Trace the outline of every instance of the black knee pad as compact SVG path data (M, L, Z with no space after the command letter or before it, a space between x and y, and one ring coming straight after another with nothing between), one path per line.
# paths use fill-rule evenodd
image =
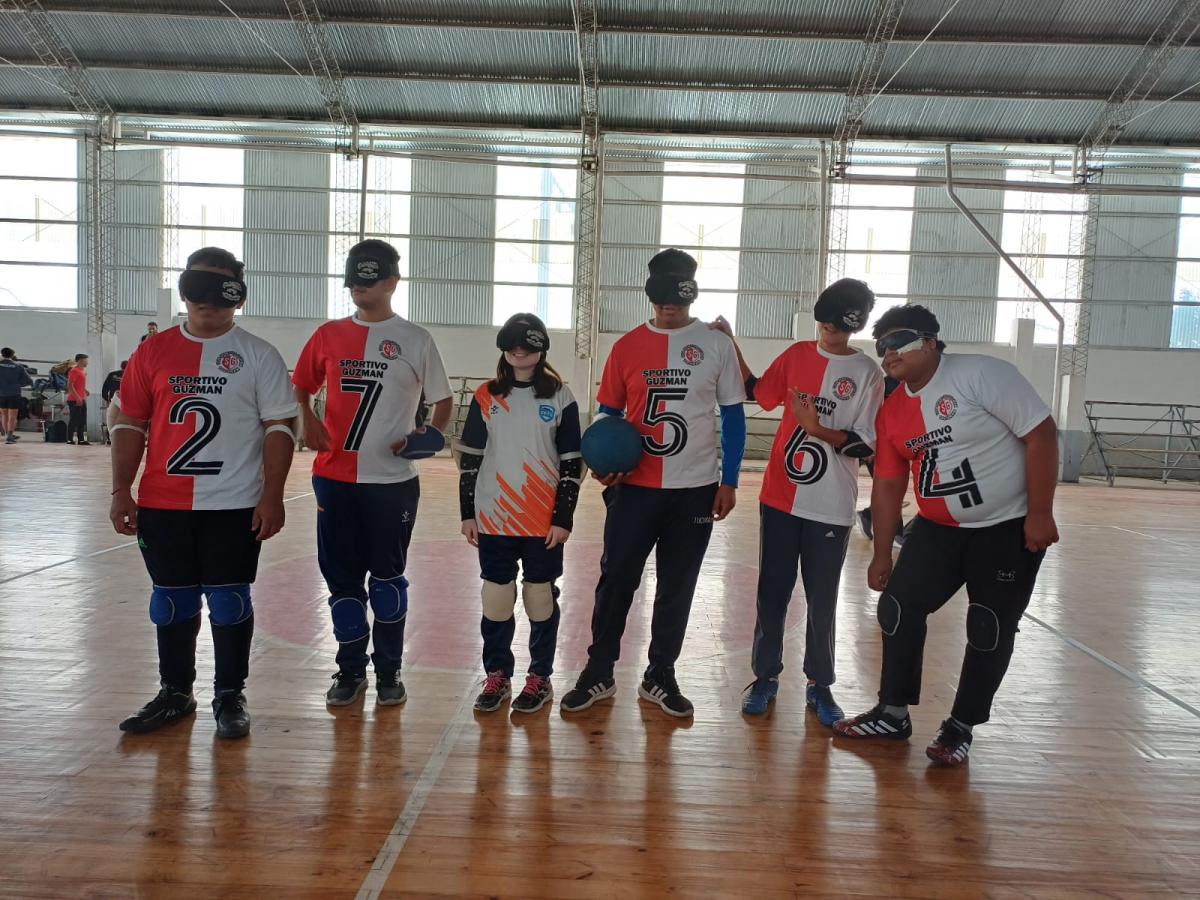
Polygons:
M884 592L879 599L877 609L877 619L883 633L889 637L895 635L899 627L902 611L899 601L890 593Z
M1001 636L1001 626L998 617L994 611L988 607L973 603L968 606L966 625L968 646L979 652L993 652L998 648Z

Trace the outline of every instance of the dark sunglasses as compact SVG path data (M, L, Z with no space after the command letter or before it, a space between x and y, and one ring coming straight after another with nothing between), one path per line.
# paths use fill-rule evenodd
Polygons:
M935 335L911 329L902 329L888 334L876 340L875 345L878 357L883 358L889 350L902 352L914 344L919 343L926 339L933 339Z

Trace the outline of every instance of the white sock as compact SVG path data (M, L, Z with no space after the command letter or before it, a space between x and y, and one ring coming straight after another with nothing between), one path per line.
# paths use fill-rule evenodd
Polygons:
M973 726L963 722L951 716L950 720L960 728L968 733L973 733Z
M886 713L898 719L903 719L908 716L908 705L884 705L882 710Z

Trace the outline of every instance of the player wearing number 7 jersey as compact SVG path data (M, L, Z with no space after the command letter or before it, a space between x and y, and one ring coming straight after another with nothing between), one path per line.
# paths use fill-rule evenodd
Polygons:
M967 644L954 706L926 754L937 763L957 766L967 759L974 726L988 721L993 700L1009 664L1020 619L1029 602L1045 549L1059 539L1051 508L1057 477L1057 433L1051 413L1029 382L1009 363L982 355L944 354L936 316L919 305L889 309L874 326L876 348L886 373L904 383L884 403L877 419L877 451L872 499L875 555L867 573L870 587L881 592L877 614L884 636L879 704L867 713L836 723L835 732L845 738L907 738L911 733L908 705L919 703L927 616L942 607L965 583L969 600L966 622ZM911 468L920 513L893 569L890 547Z
M378 704L399 705L407 698L400 675L409 586L404 571L420 493L414 460L432 455L444 446L443 433L452 410L451 391L440 356L429 332L393 313L392 297L399 281L398 252L384 241L367 239L349 250L344 281L357 308L356 315L321 325L305 345L293 375L296 397L302 404L306 445L319 452L312 470L317 509L318 562L328 588L334 636L338 642L337 669L325 700L330 706L350 705L366 690L367 647L372 642ZM314 415L312 397L325 387L324 422ZM434 404L431 425L423 425L422 400ZM368 623L368 605L374 613L373 627Z
M696 584L715 520L721 520L734 508L739 469L745 447L744 389L731 339L690 316L689 309L697 294L695 259L681 251L669 248L650 260L646 292L654 307L654 318L617 341L607 360L597 397L602 414L625 415L641 434L643 450L640 465L626 476L602 479L607 509L601 575L596 592L589 660L574 689L564 696L561 706L567 713L582 710L616 693L613 671L626 621L650 551L656 550L656 586L648 663L638 696L660 706L669 716L691 716L694 709L675 683L674 665L680 653ZM723 457L719 484L715 409L721 407Z
M215 653L214 710L219 736L233 738L247 735L251 721L242 692L247 675L254 620L250 586L255 579L261 544L284 525L283 491L295 444L291 424L299 410L290 392L285 364L275 347L235 326L234 313L245 301L242 263L226 250L205 247L190 256L178 285L187 308L187 321L146 340L132 356L123 377L121 410L112 428L113 490L110 517L117 532L136 536L153 584L148 614L156 626L161 690L153 700L119 725L123 731L144 734L194 713L195 652L203 598L207 599ZM135 503L130 489L146 446L147 424L151 440Z
M799 569L803 579L806 607L806 637L803 670L807 677L806 702L826 727L844 716L830 691L835 679L835 618L838 589L857 498L858 459L871 455L875 444L874 421L883 395L883 376L873 360L849 346L850 335L864 328L876 298L864 282L845 278L826 287L814 307L819 340L797 342L786 350L756 379L738 355L749 395L766 411L783 406L760 496L760 546L755 625L751 663L755 678L743 694L742 711L753 716L765 713L777 693L783 665L783 644L786 614ZM715 327L729 327L721 320Z

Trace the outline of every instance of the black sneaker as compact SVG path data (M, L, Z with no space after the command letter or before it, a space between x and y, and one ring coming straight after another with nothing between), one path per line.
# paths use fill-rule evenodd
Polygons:
M217 724L217 737L233 739L245 737L249 733L251 721L251 717L246 708L246 699L243 693L230 691L219 695L213 699L212 704L214 714Z
M134 714L118 724L121 731L133 734L144 734L174 723L185 717L194 713L197 707L196 700L191 692L164 686L153 699Z
M499 670L487 674L483 684L482 690L474 702L474 709L481 712L492 712L498 709L507 698L511 697L511 679Z
M912 732L911 718L907 714L901 719L887 713L881 703L867 712L851 718L843 719L833 724L833 730L837 736L855 739L872 739L876 738L902 740L908 739Z
M693 704L681 694L673 670L664 670L651 677L645 677L639 686L638 693L641 698L657 704L666 714L677 717L689 717L693 715L694 709Z
M407 699L406 690L401 678L399 670L391 673L376 673L377 704L381 706L402 705Z
M579 677L574 688L564 695L560 703L561 710L565 712L578 712L588 709L597 702L612 697L616 692L616 684L613 676L598 678L585 668Z
M533 713L540 709L553 698L553 689L549 678L529 673L524 687L520 694L512 701L511 708L513 712L526 713Z
M951 719L942 722L938 734L926 749L927 757L937 763L948 766L958 766L967 761L973 735Z
M334 683L328 690L326 694L326 703L330 706L346 706L355 702L367 690L367 679L365 674L357 674L339 670L332 677Z
M873 532L872 515L869 507L859 511L857 515L859 526L865 538L869 540L873 540Z

